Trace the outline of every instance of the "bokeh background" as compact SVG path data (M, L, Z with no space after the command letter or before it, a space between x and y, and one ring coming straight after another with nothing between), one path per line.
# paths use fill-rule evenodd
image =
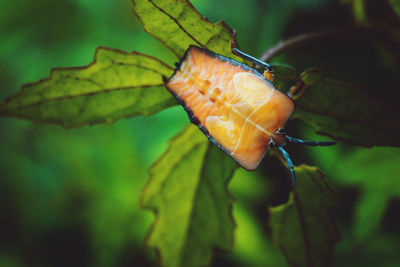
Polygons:
M145 246L145 237L154 217L151 212L138 209L140 193L148 178L147 169L165 150L169 140L188 123L186 113L178 106L152 116L121 120L113 124L66 130L54 125L40 125L9 118L0 118L0 266L157 266L155 254ZM13 1L1 0L0 5L0 95L2 99L18 91L22 84L48 77L50 68L85 65L91 62L96 46L105 46L128 51L135 50L158 57L172 65L177 60L163 45L143 31L142 26L132 12L131 0L98 1L94 0L27 0ZM294 162L320 166L340 198L336 216L343 240L334 248L334 266L400 266L400 150L396 148L362 148L341 142L336 147L322 148L288 147ZM286 0L278 1L246 0L192 0L193 5L212 22L223 20L238 32L238 40L242 49L255 56L260 56L264 50L293 35L316 30L369 25L384 18L398 28L398 18L385 1L342 0ZM268 219L267 205L277 205L286 201L288 196L287 172L274 157L267 157L256 172L238 170L229 187L236 200L234 214L237 225L234 253L218 254L213 261L213 266L286 266L282 254L270 241L266 223ZM320 67L331 77L341 81L364 85L366 90L389 105L396 105L399 99L392 96L399 84L399 60L381 42L351 37L345 40L324 40L291 50L278 57L272 62L290 64L300 72L309 67ZM312 129L298 121L290 121L286 129L291 135L308 139L325 140L329 138L315 135Z

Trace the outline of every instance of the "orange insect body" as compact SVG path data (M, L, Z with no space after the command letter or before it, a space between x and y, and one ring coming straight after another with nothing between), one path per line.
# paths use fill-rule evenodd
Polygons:
M167 83L167 87L187 111L192 122L198 125L211 141L221 148L245 169L255 170L269 149L270 138L277 130L282 128L295 109L293 101L285 94L278 90L260 73L244 64L200 48L191 46L187 51L179 66Z

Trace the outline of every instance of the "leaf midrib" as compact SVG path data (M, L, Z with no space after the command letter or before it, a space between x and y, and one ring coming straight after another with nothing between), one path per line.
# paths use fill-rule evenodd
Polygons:
M160 87L164 86L164 83L161 84L147 85L132 86L126 87L119 87L115 88L105 89L98 91L89 92L80 94L64 96L53 98L51 98L44 100L32 103L26 105L22 105L12 108L0 110L0 114L4 113L4 112L33 107L50 102L60 101L68 99L71 99L83 97L87 97L93 95L118 91L139 89L143 88Z
M163 13L168 16L171 20L173 20L175 24L195 42L199 45L204 48L206 48L206 46L199 41L190 34L178 21L167 12L163 9L155 4L152 0L148 0L152 5L158 9Z

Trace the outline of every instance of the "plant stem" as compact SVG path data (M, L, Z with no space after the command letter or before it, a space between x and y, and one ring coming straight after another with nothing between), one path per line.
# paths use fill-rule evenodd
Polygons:
M270 48L263 53L260 59L265 62L269 61L273 58L278 54L288 49L301 45L317 40L328 38L343 36L358 34L362 33L366 33L366 31L361 29L349 28L351 29L339 29L325 30L308 33L302 34L288 39L284 41L280 42L274 47Z

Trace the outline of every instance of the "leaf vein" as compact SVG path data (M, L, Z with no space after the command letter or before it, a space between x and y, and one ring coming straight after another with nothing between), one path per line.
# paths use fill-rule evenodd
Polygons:
M82 97L86 97L98 94L105 93L116 92L114 91L132 90L140 88L160 87L165 85L163 84L155 84L153 85L141 85L137 86L121 87L106 89L104 89L100 91L89 92L80 94L63 96L54 98L52 98L25 105L18 106L14 108L0 110L0 114L6 113L8 111L23 109L36 106L50 102L55 101L60 101L68 99L72 99Z
M151 0L148 1L163 13L166 15L177 24L178 27L184 32L195 42L199 45L204 48L206 48L206 46L204 45L188 32L176 19L167 12L158 6Z

